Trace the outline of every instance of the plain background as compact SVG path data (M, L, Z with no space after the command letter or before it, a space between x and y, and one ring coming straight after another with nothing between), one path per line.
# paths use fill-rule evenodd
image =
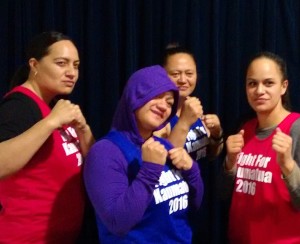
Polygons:
M74 92L70 97L72 101L80 105L97 139L104 135L109 129L112 117L123 88L130 74L142 67L159 63L163 49L169 42L176 42L190 49L196 55L199 77L195 95L201 99L205 113L218 113L226 135L233 133L249 110L245 96L244 79L246 65L250 56L259 51L265 50L277 53L287 61L292 107L294 111L300 111L300 70L300 0L134 0L1 0L0 5L0 95L3 96L8 90L10 80L17 68L24 63L24 49L27 43L34 35L43 31L55 30L63 32L73 38L80 52L81 63L79 80ZM219 158L209 165L202 165L202 173L206 186L205 201L203 205L197 242L202 243L225 243L227 205L219 200L215 187L224 154Z

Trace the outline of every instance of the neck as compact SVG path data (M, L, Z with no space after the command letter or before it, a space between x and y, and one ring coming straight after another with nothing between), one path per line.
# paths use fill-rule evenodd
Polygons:
M152 136L152 132L150 133L140 132L141 137L146 141L148 139Z
M259 126L260 129L272 127L278 125L290 112L285 109L286 108L281 107L280 108L272 111L273 112L267 113L257 113L258 122Z
M44 101L48 104L52 101L53 97L48 96L42 93L42 92L39 87L40 86L38 86L34 83L28 80L26 82L21 85L23 86L30 90L34 93Z
M182 107L186 99L185 97L179 97L178 106L177 107L177 111L176 115L179 116L180 116Z

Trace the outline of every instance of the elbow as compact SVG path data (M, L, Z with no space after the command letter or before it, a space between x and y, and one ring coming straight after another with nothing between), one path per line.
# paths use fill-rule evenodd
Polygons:
M0 180L2 180L12 175L17 172L17 170L5 168L0 168Z
M122 221L119 216L119 218L114 218L110 219L106 218L105 220L103 219L101 219L102 224L106 226L107 230L114 235L119 237L123 237L128 234L128 233L133 227L132 225L128 224L128 221L126 224L126 221Z
M117 225L114 229L114 226L110 231L111 233L119 237L123 237L127 235L126 234L131 230L127 228L117 227Z
M197 198L196 204L196 208L199 209L202 203L204 194L204 184L201 178L199 185L199 191L197 195L198 195Z
M198 210L199 209L201 205L203 200L204 190L202 189L197 199L196 204L196 209Z
M193 209L198 210L200 207L201 206L204 194L204 189L203 184L200 184L198 190L193 193L189 196L191 205Z

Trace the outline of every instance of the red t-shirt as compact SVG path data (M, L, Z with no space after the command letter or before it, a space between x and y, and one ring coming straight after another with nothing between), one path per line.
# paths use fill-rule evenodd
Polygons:
M0 180L0 202L2 206L0 214L0 244L10 243L28 243L32 244L37 243L53 243L57 244L62 243L74 243L79 233L82 221L84 208L84 192L81 173L82 156L80 152L77 136L73 128L69 127L55 130L52 134L24 168L11 176L4 179ZM51 111L48 105L32 92L24 87L18 86L11 92L21 92L34 100L41 110L43 117L47 116ZM28 144L32 143L28 140Z
M231 243L246 244L244 243L261 244L285 244L300 243L300 213L294 209L291 203L290 195L284 181L281 176L281 171L279 166L276 161L276 153L272 148L272 140L275 130L271 135L264 139L258 139L255 134L255 130L257 126L257 120L254 119L245 124L244 128L245 132L244 137L245 145L237 160L237 172L230 211L229 232L229 236ZM290 113L278 126L284 133L289 134L291 126L295 120L300 117L298 113Z

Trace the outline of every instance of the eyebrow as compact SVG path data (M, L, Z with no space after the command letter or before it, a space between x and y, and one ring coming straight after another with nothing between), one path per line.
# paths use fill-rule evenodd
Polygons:
M168 100L174 100L174 97L171 95L166 98Z
M70 59L66 57L58 57L53 60L56 60L62 59L69 62L70 62ZM78 60L72 61L75 62L80 62L79 58Z

